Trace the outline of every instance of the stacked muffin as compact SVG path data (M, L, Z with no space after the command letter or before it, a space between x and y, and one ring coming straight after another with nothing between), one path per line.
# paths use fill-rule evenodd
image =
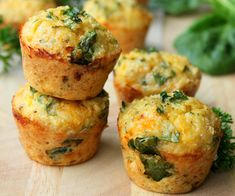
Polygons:
M55 7L56 7L56 4L54 0L39 0L35 1L27 0L0 0L0 15L3 19L3 23L2 26L8 25L11 24L17 28L19 28L28 18L36 13L41 10L50 8Z
M87 0L84 5L84 9L94 17L99 22L113 33L113 34L117 39L121 46L123 52L128 52L135 48L143 48L144 46L145 38L152 20L152 15L141 5L135 0L115 0L111 1L103 0Z
M13 113L20 132L20 140L28 155L32 159L43 164L50 165L70 165L79 163L88 160L96 153L102 131L107 124L107 120L109 105L108 94L102 89L107 79L108 75L112 70L121 52L118 42L109 31L104 28L85 12L68 6L65 6L43 11L29 19L22 28L20 34L20 38L23 60L24 74L29 83L17 92L12 101Z

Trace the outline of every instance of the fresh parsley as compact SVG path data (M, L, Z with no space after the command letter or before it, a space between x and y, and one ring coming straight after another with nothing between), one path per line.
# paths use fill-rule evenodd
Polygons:
M164 103L168 100L173 103L178 103L182 101L188 100L188 97L181 91L178 90L173 92L173 96L168 95L166 91L161 92L160 95L162 102Z
M188 100L188 97L181 91L175 91L174 90L173 95L169 100L170 102L177 103L183 101Z
M214 171L219 170L226 170L234 168L235 164L235 141L234 143L235 138L233 135L233 131L231 127L231 125L233 122L232 116L229 114L222 111L221 109L217 108L213 108L213 111L221 121L221 129L223 133L223 136L221 140L219 148L217 153L217 157L213 164L213 166L212 168Z
M0 61L2 65L2 72L5 73L9 71L12 66L14 59L15 56L19 56L20 58L20 46L18 34L17 29L11 25L8 25L0 29ZM0 25L3 24L3 19L4 18L0 17Z
M160 93L161 100L164 104L169 97L171 97L166 93L168 92L164 91Z

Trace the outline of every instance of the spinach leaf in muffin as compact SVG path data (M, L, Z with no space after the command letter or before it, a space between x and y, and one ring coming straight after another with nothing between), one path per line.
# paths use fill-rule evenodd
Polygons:
M95 52L94 45L95 44L97 39L97 35L96 31L89 31L88 33L84 35L84 36L76 48L72 51L71 58L71 63L74 63L80 65L87 65L91 63L93 58L94 52Z
M168 177L172 175L171 171L170 171L173 167L173 165L166 161L164 159L157 155L152 155L140 154L140 159L144 166L145 170L145 175L149 176L151 178L156 181L159 181L166 177Z
M71 153L73 151L71 147L69 146L66 146L62 147L57 147L50 150L46 150L46 153L51 159L56 160L60 157L59 156L69 153Z
M134 139L129 140L128 145L131 149L139 151L140 153L147 154L158 154L158 151L156 147L157 147L158 139L157 137L151 136L149 137L138 137Z

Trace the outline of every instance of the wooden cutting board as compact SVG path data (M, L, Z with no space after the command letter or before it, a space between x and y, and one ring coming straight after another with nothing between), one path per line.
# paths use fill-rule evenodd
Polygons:
M109 127L104 131L100 148L96 156L88 162L76 166L66 167L51 167L43 166L28 159L21 146L18 140L18 132L12 117L11 110L11 98L18 88L24 85L25 81L23 78L23 74L20 66L8 75L0 76L0 173L0 196L19 196L23 195L44 196L58 195L63 196L79 195L84 196L130 196L142 196L161 195L155 193L147 192L133 184L126 175L123 165L121 152L119 144L116 125L116 121L118 113L118 107L112 83L112 75L108 80L105 89L109 92L111 105L110 104ZM235 75L220 77L211 77L204 75L202 81L200 89L196 96L203 102L211 106L219 106L231 114L235 117ZM166 51L173 51L172 42L177 35L185 29L191 22L193 17L186 16L177 18L168 17L163 20L154 23L147 40L150 44L158 42L158 44L163 46ZM201 187L190 193L190 195L211 196L230 196L235 195L235 170L219 173L211 173L206 181ZM164 24L163 29L161 23Z

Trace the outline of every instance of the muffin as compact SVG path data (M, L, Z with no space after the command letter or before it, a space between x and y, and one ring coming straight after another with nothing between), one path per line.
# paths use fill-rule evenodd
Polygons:
M188 192L202 184L209 172L217 151L222 135L220 128L220 121L209 107L203 104L195 98L188 97L180 91L174 91L173 93L167 94L165 91L158 95L153 95L140 100L136 100L127 105L124 104L121 110L118 121L118 129L122 148L124 163L128 174L131 180L139 186L147 190L162 193L184 193Z
M12 108L15 120L19 129L19 134L20 140L29 158L42 164L48 165L63 166L78 164L87 160L94 156L97 151L99 144L102 131L106 127L109 105L108 95L104 90L96 97L92 99L84 101L70 101L54 98L40 93L28 84L17 92L12 101Z
M175 90L182 90L185 94L190 96L194 96L200 84L201 76L199 69L191 65L187 58L177 55L164 52L158 52L155 50L138 50L136 49L127 54L123 54L120 58L117 64L114 69L114 85L116 89L119 100L122 100L126 102L130 102L135 99L140 98L154 94L157 94L163 91L171 92Z
M10 24L15 26L18 27L24 23L28 18L32 16L36 13L41 10L42 10L57 6L56 5L54 1L55 0L38 0L34 1L30 0L0 0L0 15L3 19L4 23L3 25L5 25Z
M151 14L138 3L134 0L115 0L111 1L103 0L89 0L85 2L84 7L85 10L96 18L98 22L99 22L112 32L117 39L121 46L123 52L127 52L135 48L142 48L144 45L146 35L151 22L152 18Z
M20 39L22 51L24 73L26 78L32 87L44 94L69 100L85 100L96 96L101 92L109 74L112 70L121 52L121 50L117 41L110 32L103 27L93 18L84 11L67 6L64 6L44 11L30 18L24 25L20 33Z

